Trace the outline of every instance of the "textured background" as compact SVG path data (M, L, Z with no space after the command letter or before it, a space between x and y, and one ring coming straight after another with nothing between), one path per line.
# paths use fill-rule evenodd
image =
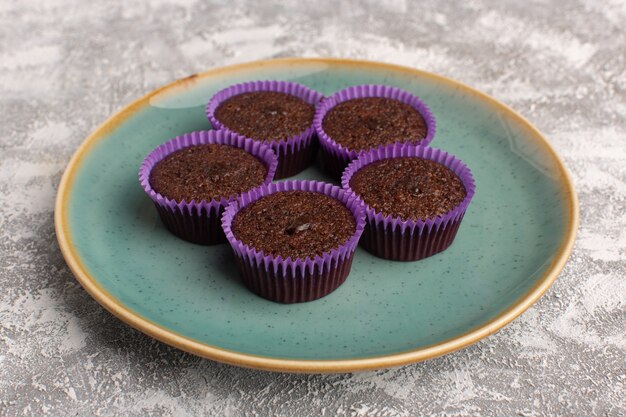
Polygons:
M88 6L82 0L1 0L0 5L0 317L0 415L36 414L65 415L371 415L382 416L427 414L482 415L625 415L624 384L626 276L626 1L469 1L451 2L425 1L418 5L403 1L317 1L311 6L230 1L225 6L204 1L100 3ZM574 178L581 203L581 226L572 257L552 289L533 307L499 333L469 348L426 363L367 373L321 376L277 374L241 369L200 359L160 344L122 324L93 301L74 280L56 245L53 224L53 200L63 169L77 146L99 123L137 97L169 81L216 66L278 56L328 56L365 58L413 66L455 78L486 92L517 109L543 131L563 157Z

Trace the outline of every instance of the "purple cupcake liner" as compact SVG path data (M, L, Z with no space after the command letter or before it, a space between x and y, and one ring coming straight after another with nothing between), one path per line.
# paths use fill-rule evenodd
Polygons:
M253 292L264 298L281 303L293 303L311 301L329 294L341 285L349 274L354 253L365 226L365 213L362 205L355 195L350 194L338 187L327 183L307 180L290 180L262 186L241 195L227 207L222 218L222 224L226 237L234 252L244 284ZM310 191L324 194L340 201L351 211L355 218L356 224L356 231L343 245L315 257L295 258L278 256L267 254L245 244L235 237L231 229L232 223L238 211L255 201L270 194L292 190Z
M144 190L152 200L155 205L161 219L168 230L177 236L192 243L207 245L221 243L226 241L221 225L221 216L226 207L235 197L224 197L217 199L197 201L193 200L189 202L172 200L155 191L150 185L150 174L155 165L170 154L187 147L208 144L220 144L240 148L251 154L261 161L267 168L267 174L263 184L269 184L273 179L277 164L277 158L273 151L266 145L226 131L197 131L175 137L154 149L144 160L139 171L139 181Z
M310 165L315 158L317 150L317 140L312 124L303 132L289 138L266 138L260 141L267 143L278 156L278 165L274 179L290 177L300 172ZM215 117L215 113L220 104L234 96L249 92L268 91L284 93L295 96L316 107L323 97L323 95L303 85L293 82L267 80L269 81L254 81L233 85L218 92L211 98L206 107L205 112L214 129L233 132L226 127Z
M350 150L335 141L324 131L322 126L324 117L335 106L343 102L356 98L379 97L398 100L411 106L423 117L426 124L427 134L419 143L413 143L413 145L428 145L434 137L436 129L436 121L428 106L416 96L402 89L384 85L373 85L369 84L349 87L339 91L324 99L317 108L313 123L316 132L321 146L321 166L332 178L340 179L343 172L350 162L360 154L369 150Z
M448 248L452 243L469 204L475 192L475 183L470 170L462 161L447 153L438 149L420 145L400 144L393 144L384 147L380 147L362 154L349 164L342 177L342 187L347 191L356 196L350 185L350 181L354 174L362 168L376 161L389 158L418 157L438 162L451 170L461 179L466 191L466 197L458 206L443 215L423 220L403 220L399 217L386 216L367 205L357 196L366 209L367 224L361 240L361 245L367 250L377 256L387 259L403 261L412 261L421 259L431 256Z

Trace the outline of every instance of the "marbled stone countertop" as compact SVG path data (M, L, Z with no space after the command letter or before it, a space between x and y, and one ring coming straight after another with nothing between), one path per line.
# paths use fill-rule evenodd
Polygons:
M384 416L429 414L442 415L626 415L624 380L626 280L626 4L623 0L533 1L369 1L317 1L305 7L298 2L186 1L86 2L79 0L0 1L0 370L0 415L234 415L363 415ZM283 56L326 56L364 58L413 66L452 77L495 96L525 115L548 137L572 173L580 200L581 224L573 254L554 286L531 308L502 331L470 347L435 360L394 369L343 375L290 375L247 370L204 360L161 344L128 327L100 307L73 278L58 249L54 236L53 201L63 169L79 144L99 123L134 99L167 82L203 70L232 63Z

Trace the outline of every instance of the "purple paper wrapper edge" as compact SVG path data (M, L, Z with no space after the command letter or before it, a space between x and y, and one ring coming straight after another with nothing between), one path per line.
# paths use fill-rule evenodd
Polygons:
M398 217L386 216L367 205L357 196L365 208L367 220L367 225L361 244L369 251L378 256L388 259L409 261L421 259L435 254L447 248L453 241L460 223L475 192L475 184L471 171L461 160L439 149L419 145L401 144L394 144L377 148L361 154L358 158L352 161L344 172L341 182L343 189L356 196L350 185L350 181L354 174L362 168L376 161L389 158L416 157L432 160L449 168L460 178L466 190L466 196L461 203L451 210L443 215L423 220L403 220Z
M214 129L223 130L235 133L223 125L215 116L215 112L220 104L232 97L246 92L268 91L279 92L293 95L316 107L323 98L322 94L298 83L285 81L269 80L248 82L232 85L219 91L211 97L205 109L206 116L211 123ZM312 124L303 132L289 138L277 140L273 138L268 138L260 141L268 144L277 154L279 161L276 173L275 179L280 179L297 174L313 162L317 149L317 142L315 137L315 130Z
M197 201L193 200L189 202L172 200L155 191L150 184L150 174L154 166L160 161L174 152L187 147L206 144L221 144L240 148L251 154L261 161L267 168L267 173L263 184L269 184L273 179L277 164L276 156L269 146L229 132L228 131L195 131L178 136L162 144L150 152L143 161L140 167L138 175L141 186L154 203L161 218L166 227L173 233L183 239L191 242L205 245L225 242L225 237L221 228L221 215L227 204L234 200L234 197L224 197L217 199Z
M227 206L222 218L222 225L227 239L235 254L243 280L250 290L263 297L278 302L287 303L311 301L322 297L333 291L344 282L349 273L354 253L365 226L365 212L363 206L354 194L350 194L339 187L323 182L307 180L290 180L264 185L241 195ZM265 253L247 245L236 238L231 229L232 223L238 211L255 201L270 194L293 190L308 191L322 193L340 201L351 211L355 218L356 226L355 232L343 245L317 256L292 259Z
M368 150L350 150L342 146L327 135L322 126L323 120L327 113L335 106L345 101L358 98L373 97L381 97L398 100L410 105L418 111L424 119L427 129L427 136L414 145L427 145L433 140L436 130L436 121L428 106L418 97L402 89L384 85L366 84L345 88L324 99L317 108L313 123L316 132L322 149L322 164L325 170L334 178L340 178L346 166L361 153Z

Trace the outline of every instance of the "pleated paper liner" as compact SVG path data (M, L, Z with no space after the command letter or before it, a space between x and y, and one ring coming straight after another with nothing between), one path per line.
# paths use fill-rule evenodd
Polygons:
M387 216L369 206L359 198L366 211L366 226L360 243L366 250L379 257L392 260L405 261L413 261L429 257L446 249L452 244L468 206L475 192L475 184L470 169L460 160L441 150L424 146L405 144L393 144L384 147L380 147L362 154L349 165L342 177L342 187L350 193L356 195L350 186L350 181L354 174L364 167L374 162L384 159L410 157L422 158L438 162L451 170L461 179L466 191L466 195L459 205L443 215L425 219L412 219L404 220L399 217Z
M404 90L390 86L380 85L358 85L341 90L326 98L318 105L313 124L319 140L321 149L321 164L324 171L333 178L339 180L344 170L352 160L368 149L360 150L348 149L338 143L323 130L323 119L332 108L341 103L353 99L371 97L379 97L397 100L412 106L423 118L426 124L427 132L425 137L414 145L428 145L434 137L436 129L436 121L428 106L418 97Z
M226 237L234 252L243 282L253 292L262 297L276 302L287 303L307 302L326 296L339 287L346 279L349 274L355 250L365 225L365 212L357 198L338 187L327 183L307 180L293 180L274 183L260 187L243 194L228 206L223 215L222 222ZM270 194L294 190L298 190L322 193L343 203L354 215L356 226L354 234L342 245L315 257L296 258L277 256L260 251L241 242L233 233L231 228L233 220L239 211L250 204Z
M154 190L150 184L150 173L156 164L169 155L179 150L192 146L208 144L221 144L241 148L261 161L268 170L263 184L270 183L273 179L278 160L270 147L259 142L225 131L211 131L191 132L174 138L154 149L144 160L139 171L139 180L141 185L153 202L163 223L170 232L187 241L198 244L207 245L222 243L226 241L221 225L221 217L226 206L233 200L236 196L226 196L208 201L177 201L169 199Z
M318 148L317 138L312 124L299 134L289 138L265 138L259 141L267 143L278 156L278 164L275 179L281 179L295 175L305 169L314 161ZM245 93L263 91L279 92L296 96L315 108L323 97L321 94L303 85L293 82L267 80L269 81L254 81L233 85L218 92L211 98L206 107L206 115L214 129L231 131L216 118L215 113L220 104L233 97Z

